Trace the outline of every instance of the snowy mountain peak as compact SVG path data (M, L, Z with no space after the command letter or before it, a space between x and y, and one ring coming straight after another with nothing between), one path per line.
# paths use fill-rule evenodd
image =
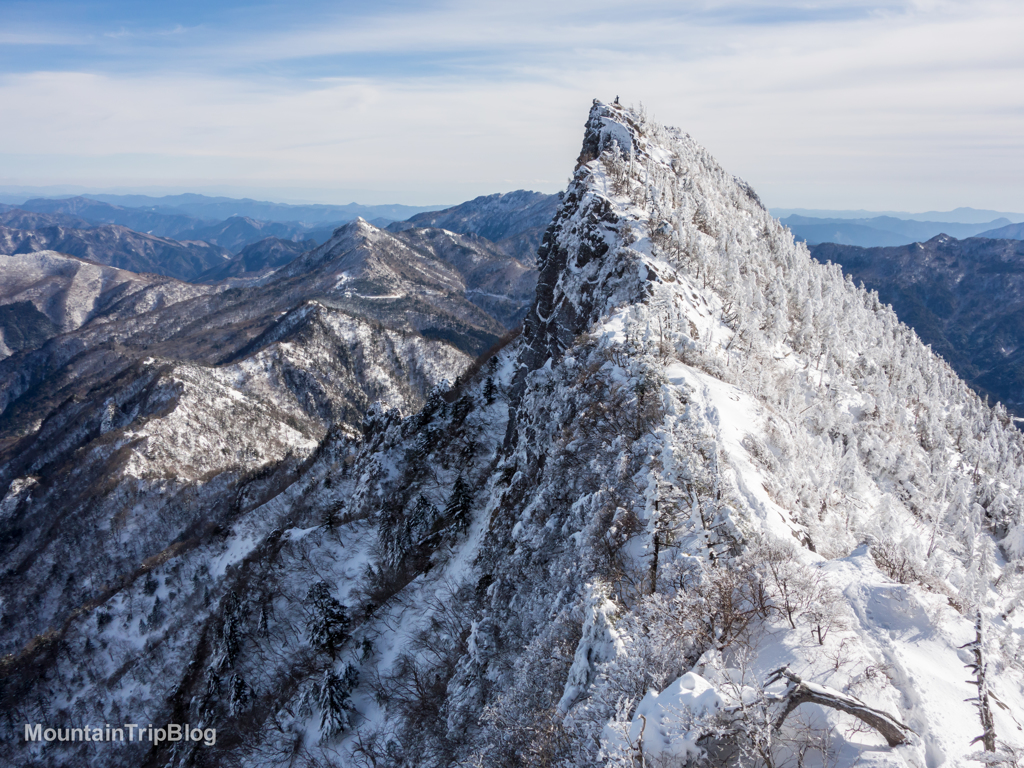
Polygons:
M963 646L990 621L1002 638L984 645L1007 675L998 696L1017 702L992 716L1007 750L1019 749L1016 721L1006 713L1020 708L1022 626L1003 617L1018 598L1019 565L996 565L995 541L1009 559L1024 554L1021 460L1024 444L1004 412L988 410L874 295L857 289L834 267L820 267L765 209L748 185L727 173L688 135L649 122L643 112L595 102L588 119L577 171L540 249L538 290L510 369L511 404L502 465L518 479L484 505L490 530L479 558L501 572L529 573L537 567L566 577L550 587L529 579L504 587L503 610L492 599L487 613L546 648L558 630L527 621L513 606L545 605L545 615L582 617L576 649L566 657L549 704L566 713L564 727L600 740L607 765L634 765L641 754L650 759L712 758L712 765L791 760L794 750L818 749L825 763L891 765L962 763L983 723L968 700L982 682L962 683L951 696L946 668L963 669ZM725 640L720 626L734 608L712 607L723 589L759 617ZM787 702L815 701L815 736L786 721ZM762 585L772 607L762 608L732 580L738 572ZM708 611L712 635L666 616ZM498 695L503 722L529 721L530 712ZM679 692L671 686L681 670L658 660L683 656L694 662ZM661 705L638 701L650 686L667 694ZM762 734L749 718L754 710L776 724ZM770 755L757 755L761 738L778 739ZM736 740L711 737L726 722ZM652 713L658 732L640 736ZM527 678L502 683L532 691ZM786 596L796 583L803 597ZM510 561L496 554L514 548Z
M650 283L660 280L659 271L665 269L652 259L652 242L666 243L681 226L696 226L701 236L714 237L713 223L706 211L712 206L723 203L753 227L769 226L770 217L747 184L724 173L703 149L677 131L648 122L644 113L595 101L590 113L574 177L539 252L540 275L535 309L528 316L523 334L533 351L530 368L542 365L548 357L557 357L575 337L616 306L637 302L650 295ZM703 183L703 172L713 173L714 188ZM681 201L677 184L690 192ZM678 203L683 202L690 210L680 211ZM691 220L682 222L684 212Z

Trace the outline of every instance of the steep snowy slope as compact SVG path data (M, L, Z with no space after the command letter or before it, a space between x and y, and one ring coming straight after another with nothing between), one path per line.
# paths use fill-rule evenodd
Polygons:
M215 290L153 275L142 275L59 253L44 250L39 252L0 256L0 305L30 302L35 311L42 314L53 324L53 331L47 337L76 329L95 317L111 305L133 295L138 299L144 294L151 307L167 305ZM0 338L0 360L15 351L34 348L37 344L10 347ZM4 338L17 330L12 317L12 327L3 326ZM25 318L17 318L18 322L25 322Z
M6 451L0 482L11 484L0 526L4 534L1 551L7 574L1 587L4 607L2 653L18 650L31 637L60 622L69 611L101 594L171 546L206 536L264 498L279 491L299 463L310 455L331 424L342 434L353 431L348 425L377 401L412 411L436 382L467 365L468 359L451 346L374 324L311 302L288 314L254 352L229 365L214 367L147 357L112 379L55 408L38 428Z
M1024 241L975 237L960 240L942 235L920 243L891 248L860 248L827 243L813 247L812 254L818 261L838 263L858 283L878 292L880 301L892 305L898 316L955 369L981 395L1002 403L1020 418L1024 413Z
M1024 746L1020 600L1024 546L1024 442L1003 411L989 409L880 302L810 256L763 208L750 188L721 169L688 135L648 122L642 112L594 103L574 178L540 248L538 291L522 332L452 389L439 385L413 417L371 408L360 441L331 433L283 493L237 510L219 539L168 550L4 662L3 734L10 764L92 765L597 766L765 765L960 766L984 746L1009 765ZM189 723L217 729L216 743L23 743L16 729L25 722L57 725L118 722ZM991 739L971 744L983 731L969 664L980 657ZM23 478L10 492L30 496L32 480Z

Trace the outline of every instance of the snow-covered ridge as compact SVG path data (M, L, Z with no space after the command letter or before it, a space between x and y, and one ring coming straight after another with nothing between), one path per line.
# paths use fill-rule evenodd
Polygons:
M726 701L768 707L783 689L763 690L771 670L785 664L812 684L862 698L911 727L906 746L891 749L877 732L852 730L849 716L819 705L806 705L814 731L803 744L797 723L779 729L777 760L815 743L842 764L938 764L965 760L981 727L958 648L972 638L978 606L1001 637L990 648L1005 675L995 730L1013 745L1020 708L1020 625L1003 617L1018 603L1018 564L977 554L997 540L1008 558L1021 555L1021 439L1003 412L989 410L874 297L846 282L837 268L819 266L764 209L748 185L724 172L692 138L616 106L594 105L578 170L541 250L538 295L516 354L517 380L509 382L514 417L501 466L516 469L509 492L496 487L482 507L493 537L476 558L497 572L564 574L553 585L528 579L491 588L484 613L540 651L583 612L598 585L620 610L606 630L584 619L580 643L563 668L567 687L550 693L567 712L564 726L582 740L604 741L604 760L634 764L640 749L615 723L636 723L627 691L666 686L684 668L660 666L665 655L696 660L693 670ZM722 562L775 592L762 616L736 635L700 640L700 629L659 615L664 609L681 617L694 610L687 593L722 589ZM498 727L539 716L527 707L539 658L526 652L490 690L493 724L474 745L524 744ZM694 733L692 749L706 749L716 725L677 706L669 731ZM790 606L778 591L795 578L806 602ZM899 594L899 610L871 608L881 594ZM448 690L479 689L479 683L457 673ZM522 615L524 605L544 605L545 623ZM752 749L758 735L751 729L735 749ZM512 558L498 555L507 539L516 544ZM608 536L620 547L608 563Z
M640 113L597 104L591 113L577 177L551 230L542 265L537 310L527 321L527 359L551 392L550 359L571 354L585 325L628 387L661 380L664 393L685 403L686 418L665 420L668 435L688 421L714 440L713 483L724 502L714 504L733 551L796 541L807 547L790 555L805 568L844 575L819 581L833 590L842 587L857 620L836 618L847 634L836 641L868 669L872 659L892 668L895 684L875 700L903 716L918 733L917 756L903 753L908 764L963 760L981 727L972 705L960 703L978 691L960 681L954 702L946 669L958 667L979 606L1001 635L996 647L1013 649L993 663L1008 673L1001 695L1016 703L996 714L998 732L1013 745L1020 729L1010 713L1020 710L1020 624L1006 623L1019 601L1020 564L978 554L998 539L1006 557L1019 558L1021 535L1021 439L1003 411L991 412L872 295L856 290L836 268L821 267L766 213L749 186L727 174L689 136L648 123ZM781 662L811 671L837 688L854 686L858 672L825 671L818 648L802 648L796 631L746 659L712 658L713 676L725 664L727 687L739 671L755 687ZM680 497L693 509L699 497L669 467L694 463L693 449L676 443L658 478L649 476L641 519L652 537L666 523L658 505ZM865 608L862 595L894 576L918 587L899 587L911 615L924 615L949 599L964 615L946 606L917 628L942 639L925 649L899 614ZM870 760L872 743L835 737L835 751L841 761ZM822 559L842 558L868 540L873 556L858 561L860 570L823 567ZM685 541L678 517L665 528L677 547ZM545 440L531 433L520 453L527 458ZM613 669L626 660L613 652L601 660ZM609 674L607 707L614 706L615 674ZM637 557L650 557L661 545L651 539ZM908 638L904 645L880 640L893 634ZM703 529L716 514L700 514ZM677 729L690 716L679 710ZM651 473L659 455L651 450Z
M136 293L151 306L170 304L214 291L211 287L193 285L157 275L142 275L51 251L44 250L31 253L0 256L0 272L5 277L0 292L0 305L29 301L62 332L74 330L89 321L101 310Z

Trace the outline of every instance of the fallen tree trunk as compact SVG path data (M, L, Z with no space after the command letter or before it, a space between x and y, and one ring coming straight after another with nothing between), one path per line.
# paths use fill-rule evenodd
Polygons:
M774 729L779 730L790 713L801 704L812 703L827 707L850 714L876 730L885 738L889 746L893 747L906 743L913 732L908 726L887 713L870 707L855 697L821 685L806 682L784 667L770 674L767 682L770 684L784 677L789 681L787 689L779 698L785 703L783 710L773 723Z

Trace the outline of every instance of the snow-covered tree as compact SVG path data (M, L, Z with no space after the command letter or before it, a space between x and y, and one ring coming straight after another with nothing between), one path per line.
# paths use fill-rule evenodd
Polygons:
M316 583L309 589L306 600L309 612L309 617L306 624L308 640L313 647L328 654L333 660L342 646L348 639L351 620L344 605L331 595L329 586L325 582L321 581Z
M461 474L456 479L444 510L444 518L459 531L463 531L469 526L472 503L472 492Z
M325 671L317 689L316 703L321 712L320 729L323 740L327 740L348 728L351 723L351 692L358 683L358 670L348 663L340 675L331 666Z

